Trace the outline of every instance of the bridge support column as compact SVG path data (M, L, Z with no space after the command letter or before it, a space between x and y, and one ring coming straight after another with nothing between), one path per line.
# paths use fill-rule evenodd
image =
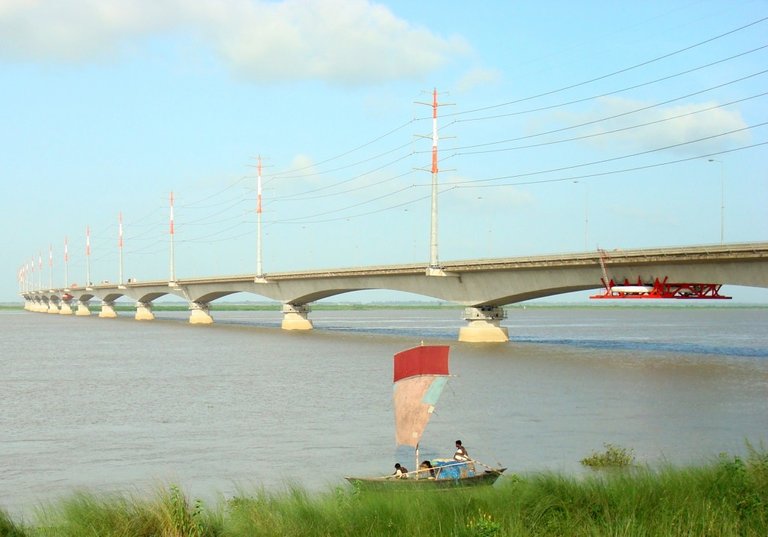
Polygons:
M114 308L114 301L108 301L104 300L101 304L101 309L99 315L100 318L116 318L117 314Z
M282 308L283 316L284 314L281 327L285 330L313 330L313 323L307 318L308 314L311 310L309 306L305 304L297 304L285 303Z
M48 304L47 313L57 314L60 312L59 307L57 302L52 299L49 299Z
M460 328L458 341L478 343L490 342L508 342L508 328L500 326L500 322L506 317L505 310L501 307L484 306L482 307L473 307L465 308L464 313L464 317L468 322L468 326Z
M191 302L190 307L191 312L189 322L192 324L213 324L214 321L209 312L209 306L207 303Z
M88 301L81 300L79 301L78 302L76 312L76 316L89 316L91 312L90 311L88 305Z
M141 320L139 321L148 320L153 320L155 319L154 315L152 311L152 302L145 302L137 301L136 307L135 320Z
M72 315L73 311L71 307L71 300L62 300L60 307L59 313L65 315Z

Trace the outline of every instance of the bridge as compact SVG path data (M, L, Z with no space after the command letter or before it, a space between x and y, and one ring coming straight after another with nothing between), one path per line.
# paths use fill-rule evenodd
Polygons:
M125 296L135 302L137 320L153 320L152 302L165 295L174 295L189 302L191 324L209 324L214 322L210 312L211 302L236 293L249 293L282 302L282 328L286 330L309 330L313 328L309 315L312 302L354 291L378 289L401 291L438 299L465 306L466 325L460 329L459 340L470 342L508 342L508 330L500 324L505 317L503 306L532 299L598 288L606 281L650 284L658 280L727 284L768 288L768 242L670 248L618 250L555 255L445 262L438 268L415 264L272 273L260 276L244 275L180 279L176 281L131 281L115 284L105 283L67 288L22 291L26 310L62 314L90 315L90 301L100 299L99 317L116 317L115 301Z

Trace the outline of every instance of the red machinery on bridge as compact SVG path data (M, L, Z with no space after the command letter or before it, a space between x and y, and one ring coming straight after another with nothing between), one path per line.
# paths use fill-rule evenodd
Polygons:
M669 283L666 277L662 281L656 278L652 284L646 284L639 280L633 284L626 280L619 285L611 279L607 283L602 279L605 289L603 293L590 296L590 299L732 299L719 293L722 284L703 283Z
M606 289L600 294L592 295L589 299L731 299L732 297L719 294L722 284L706 283L671 283L666 276L661 281L657 276L652 283L643 282L639 276L637 281L633 283L626 279L621 283L615 282L612 278L608 278L604 262L606 255L605 250L599 250L601 267L603 274L601 281Z

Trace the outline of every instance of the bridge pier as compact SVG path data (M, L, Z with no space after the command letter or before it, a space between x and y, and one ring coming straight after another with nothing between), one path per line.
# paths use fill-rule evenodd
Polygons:
M56 314L58 314L60 310L59 309L57 302L51 298L48 301L47 313Z
M84 301L79 299L75 315L78 316L89 316L91 312L90 311L88 306L89 304L87 300Z
M150 320L154 320L155 317L152 311L152 302L146 302L138 301L136 304L135 320L141 320L139 321Z
M114 308L114 301L103 300L101 304L101 309L99 314L99 318L116 318L117 314Z
M72 315L73 311L71 307L71 300L62 300L60 306L59 313L65 315Z
M191 302L189 307L191 311L189 322L192 324L212 324L215 322L209 312L209 304L200 302Z
M464 309L464 319L468 321L468 326L460 328L458 341L477 343L508 342L508 328L500 326L500 322L507 316L503 308L504 307L482 306L480 307L469 307Z
M284 315L281 326L285 330L313 330L313 323L308 319L308 314L311 310L309 306L305 304L300 304L284 303L282 309L283 315Z

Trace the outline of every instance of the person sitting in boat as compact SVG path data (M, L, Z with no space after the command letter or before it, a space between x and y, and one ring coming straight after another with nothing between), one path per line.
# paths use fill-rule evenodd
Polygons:
M456 450L453 456L454 460L465 462L471 460L466 449L463 446L461 440L456 440L455 444Z
M404 479L408 477L407 475L408 471L406 467L402 466L400 463L396 463L394 467L395 467L395 472L393 473L393 477L399 479Z
M428 478L431 479L435 479L436 475L435 476L435 471L430 461L428 460L424 460L420 465L420 470L425 473L428 471L429 473Z

